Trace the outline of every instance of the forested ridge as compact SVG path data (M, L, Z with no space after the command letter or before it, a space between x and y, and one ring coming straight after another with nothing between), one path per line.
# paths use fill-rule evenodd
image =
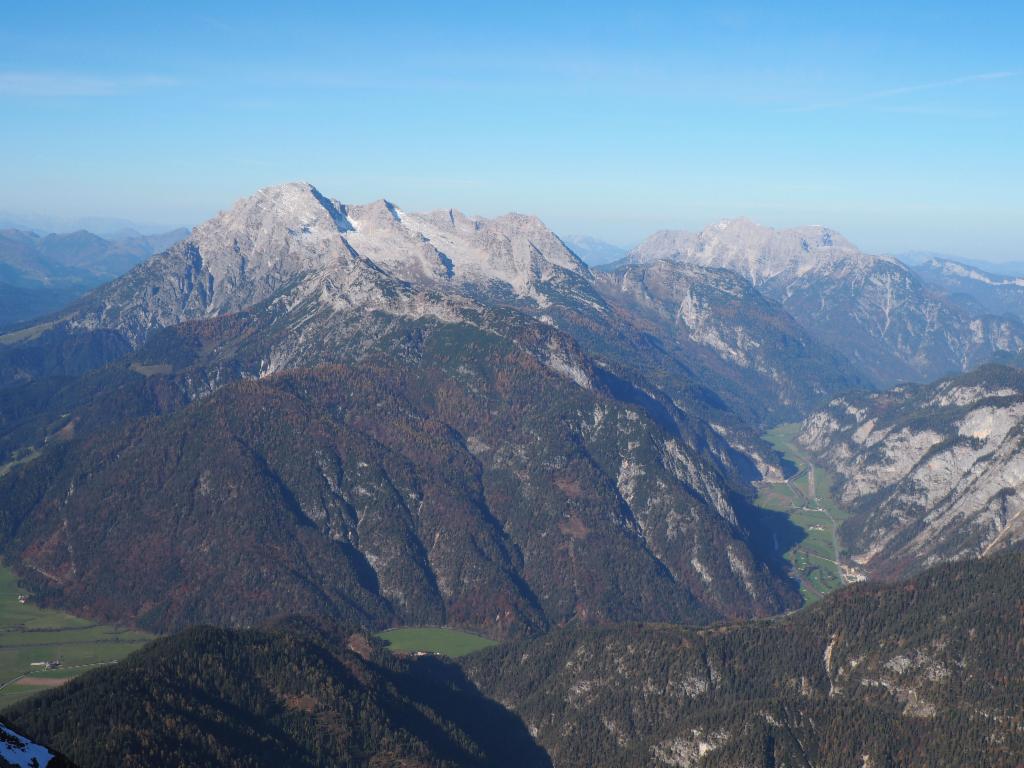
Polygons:
M435 768L464 766L544 766L550 764L516 717L478 693L455 666L436 659L404 659L383 650L380 641L349 627L291 617L254 630L233 630L202 626L156 641L117 666L81 677L56 690L21 703L4 715L24 732L69 756L81 768L106 768L113 765L143 768L214 765L226 768L401 765Z
M481 689L517 711L558 766L614 765L761 766L1020 766L1024 750L1024 554L1017 552L987 559L939 566L906 583L857 585L835 592L817 605L779 619L701 630L667 626L633 625L593 629L564 628L532 642L508 644L471 657L465 665Z
M290 617L250 631L199 627L156 641L115 668L97 671L16 706L5 714L20 731L62 752L84 768L113 764L149 767L209 764L232 766L425 765L684 766L846 768L850 766L1019 766L1024 742L1024 553L1013 551L982 560L945 564L904 583L854 585L832 594L814 606L783 617L701 629L669 625L620 624L596 628L563 627L538 638L515 641L464 658L459 665L441 659L392 656L361 629Z

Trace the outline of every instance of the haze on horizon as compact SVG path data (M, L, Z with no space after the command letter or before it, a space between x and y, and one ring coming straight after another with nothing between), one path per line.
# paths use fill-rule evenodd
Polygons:
M554 8L447 3L442 7L398 2L350 13L333 3L281 7L267 3L180 3L164 8L110 2L100 10L69 2L8 5L0 34L0 143L5 149L0 211L65 217L106 216L171 226L196 223L261 186L302 178L347 203L386 197L410 211L452 206L483 216L514 210L537 214L560 233L584 233L628 246L659 228L700 228L723 217L744 216L775 226L826 223L871 253L928 250L993 260L1020 259L1024 224L1024 64L1019 44L1024 10L1010 1L975 7L949 2L866 3L839 9L800 3L714 5L567 3Z

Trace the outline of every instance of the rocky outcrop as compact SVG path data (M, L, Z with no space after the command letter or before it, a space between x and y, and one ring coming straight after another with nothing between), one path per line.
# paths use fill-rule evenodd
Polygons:
M326 198L308 183L292 183L263 189L196 228L188 238L85 299L62 319L73 328L117 330L138 346L153 329L236 311L266 300L292 283L304 282L306 294L323 289L331 294L331 302L348 309L409 314L403 302L412 288L506 294L515 299L544 304L544 285L588 274L588 268L536 218L511 214L492 220L470 217L453 210L409 215L385 200L354 207ZM431 301L420 300L419 311L427 311Z
M839 234L822 226L777 230L739 219L722 221L698 233L665 231L657 233L631 251L630 259L639 263L668 258L698 265L731 269L748 278L763 294L777 300L819 341L842 352L879 386L890 386L903 381L924 381L970 368L1001 355L1014 355L1024 348L1024 326L1017 318L990 316L987 310L974 312L929 290L916 274L896 259L864 254Z
M868 386L846 358L809 335L781 305L758 292L748 280L731 270L690 264L662 258L651 262L627 264L598 276L597 285L607 304L628 315L633 325L661 341L662 347L687 362L702 380L713 382L717 394L738 405L761 403L773 422L797 418L832 394Z
M977 314L1011 315L1024 320L1024 278L995 274L970 265L939 257L933 257L911 268L927 285L947 295L970 312Z
M1024 374L1017 370L994 365L928 386L905 386L881 393L840 398L805 420L799 440L838 475L837 499L854 515L840 530L850 557L874 575L890 575L911 571L945 560L988 555L1024 538L1024 503L1019 492L1024 484Z

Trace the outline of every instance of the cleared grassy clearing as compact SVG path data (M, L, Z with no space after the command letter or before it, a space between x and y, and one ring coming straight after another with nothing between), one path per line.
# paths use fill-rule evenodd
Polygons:
M480 635L454 629L435 627L409 627L383 631L376 635L387 642L390 650L401 653L437 653L454 658L495 645L496 642Z
M7 566L0 566L0 709L37 692L53 686L53 681L70 679L98 665L119 660L153 638L147 633L98 624L57 611L40 608L28 602L20 603L18 597L25 592L18 588L16 577ZM47 670L32 663L60 660L60 669Z
M836 560L839 547L836 528L848 517L835 502L830 492L834 480L827 471L814 465L796 441L800 424L782 424L762 436L784 455L796 468L796 473L783 482L761 484L755 503L761 508L784 513L792 524L798 527L803 534L782 549L783 558L792 565L794 573L800 583L801 592L807 602L813 602L846 583Z
M6 463L0 466L0 478L19 465L30 462L40 455L40 452L36 447L23 451L21 456Z
M0 344L9 345L24 341L35 339L51 328L56 325L56 321L52 321L28 327L17 331L13 331L0 336Z

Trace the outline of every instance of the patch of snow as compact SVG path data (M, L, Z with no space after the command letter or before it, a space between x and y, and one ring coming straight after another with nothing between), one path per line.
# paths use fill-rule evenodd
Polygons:
M44 747L35 743L0 723L0 756L9 763L18 768L46 768L55 755Z

